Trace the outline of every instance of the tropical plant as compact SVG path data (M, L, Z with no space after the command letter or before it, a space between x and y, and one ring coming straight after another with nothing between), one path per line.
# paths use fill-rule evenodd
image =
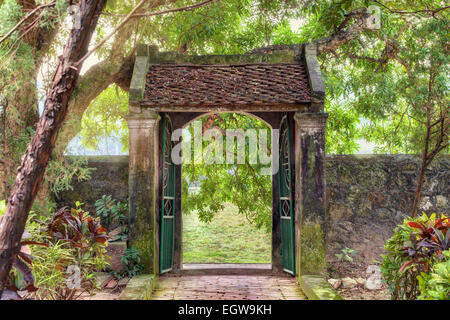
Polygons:
M439 219L432 219L435 217L430 217L428 224L420 221L414 221L408 222L408 225L415 229L421 230L419 233L413 232L411 235L411 246L403 247L404 255L409 260L404 263L400 269L400 271L413 265L419 265L425 272L429 272L430 264L433 264L437 260L441 261L444 257L443 252L450 248L450 232L448 232L450 225L449 218L444 216Z
M104 225L109 231L119 228L119 232L111 232L114 234L112 239L109 240L112 241L119 240L123 241L127 239L128 229L128 214L128 205L114 199L109 195L103 195L101 199L98 199L95 203L95 207L97 215L101 218L102 225Z
M442 252L443 257L444 255L443 261L435 264L433 266L430 273L422 272L418 277L419 287L421 293L418 298L420 300L450 300L450 249Z
M104 223L105 227L109 227L115 224L121 224L126 223L127 217L127 204L123 204L118 201L114 199L109 195L103 195L101 199L98 199L95 203L95 207L97 215L101 217L103 223Z
M421 294L419 286L418 275L425 279L425 274L429 274L435 264L443 260L444 256L443 252L448 249L448 237L449 219L444 215L437 219L435 213L428 216L424 213L422 216L409 218L395 228L393 237L389 239L384 247L388 254L382 255L383 259L381 268L384 279L387 283L392 299L397 300L410 300L415 299Z
M106 229L100 225L100 220L90 217L89 213L77 208L73 208L63 207L56 212L46 226L46 231L53 241L58 240L66 241L74 248L79 248L85 251L95 249L97 244L104 245L107 240Z
M29 293L25 296L37 299L50 299L65 300L76 299L82 294L95 288L94 273L107 267L105 251L107 237L104 228L100 225L98 220L91 217L78 207L70 209L65 207L57 211L51 218L45 215L39 216L32 212L27 222L27 238L24 244L41 244L41 246L30 246L29 252L25 255L28 269L24 269L22 264L20 269L13 269L15 290L22 289L25 282ZM75 282L76 285L71 285L72 276L78 277ZM28 288L31 281L33 287ZM19 274L17 270L23 271Z

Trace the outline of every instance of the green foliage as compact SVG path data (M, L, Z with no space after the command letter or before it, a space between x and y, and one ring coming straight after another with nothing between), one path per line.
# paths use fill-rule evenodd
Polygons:
M121 261L125 264L125 270L114 270L112 273L115 278L120 279L126 277L132 277L141 274L144 267L141 263L139 251L133 248L128 248L125 252L121 257Z
M6 201L4 200L0 200L0 217L5 213L6 209Z
M423 215L418 217L405 219L403 223L397 226L394 230L394 236L387 241L384 247L388 254L382 255L383 259L381 269L384 278L387 283L392 299L397 300L409 300L416 299L421 293L419 286L421 280L423 288L429 279L430 269L433 269L435 264L439 263L443 257L440 243L442 244L448 229L448 218L443 215L440 219L436 219L435 213L428 216L424 213ZM444 234L443 239L436 238L435 229ZM420 233L417 233L418 226L424 226Z
M56 241L47 247L39 246L33 247L31 251L34 258L32 270L35 280L35 285L38 289L33 296L39 300L66 300L65 288L67 287L67 277L65 265L76 264L75 258L76 254L75 250L67 247L63 241Z
M270 232L271 228L272 206L271 175L260 175L260 169L269 167L259 162L253 165L249 160L249 143L246 141L245 150L246 154L244 164L208 164L195 158L195 147L191 148L192 153L190 162L183 162L182 191L183 211L187 213L196 211L200 220L206 222L210 221L217 212L224 209L228 202L235 204L238 209L238 213L243 215L258 228L262 228ZM270 154L270 128L264 123L256 118L240 114L233 114L222 114L213 122L213 127L219 127L223 130L232 129L262 129L267 130L268 150ZM214 141L203 141L203 151L207 148L211 150L220 143L218 139ZM226 153L237 149L237 139L234 140L233 149L228 151L226 144L226 137L223 137L223 154L226 159ZM189 192L189 188L193 183L200 184L200 191L193 193ZM187 129L194 138L194 129L192 125ZM203 125L207 119L201 118Z
M393 237L389 239L384 247L388 254L382 256L383 259L381 269L384 279L387 283L392 299L397 300L406 300L415 299L419 293L416 278L420 271L410 268L400 273L400 269L406 260L403 256L403 249L405 244L409 242L413 230L414 229L407 224L408 221L428 221L428 217L421 216L413 219L409 218L395 228Z
M105 230L90 215L79 208L68 209L64 208L55 213L50 217L31 212L25 229L31 234L27 240L46 244L46 246L30 245L32 261L32 273L34 277L34 282L38 290L28 295L37 299L46 299L65 300L78 298L81 293L90 291L95 288L94 274L98 271L104 269L107 265L105 253L106 239ZM68 284L72 281L69 266L76 266L80 272L80 288L71 288Z
M67 159L65 158L60 161L50 161L47 166L46 173L47 180L50 184L51 191L57 196L64 191L68 191L73 190L72 183L75 178L78 181L85 181L89 179L91 172L96 169L87 167L88 162L87 158L79 157L73 157L75 158Z
M96 214L101 218L102 224L109 230L122 226L122 232L116 236L116 238L111 241L119 240L123 241L127 239L127 233L128 205L120 202L114 199L109 195L103 195L101 199L98 199L95 203Z
M362 138L377 145L375 152L384 153L420 153L424 145L424 123L427 106L431 107L432 121L438 117L441 110L446 110L448 103L448 39L447 35L448 25L448 9L441 12L443 16L439 18L424 14L405 15L400 13L394 13L381 6L381 30L367 31L359 38L339 47L334 54L325 54L320 57L325 80L327 96L326 109L331 110L331 116L337 109L329 107L336 104L351 121L351 135L345 127L339 127L329 122L327 130L328 137L327 148L333 152L341 152L334 146L333 137L338 133L340 139L347 137L354 142L356 138ZM325 36L332 30L331 25L335 28L349 11L366 5L361 1L334 1L327 3L320 1L310 8L313 15L321 13L320 20L309 19L303 32L305 37L319 38ZM442 4L437 1L432 1L425 5L421 3L400 1L395 4L389 3L388 7L395 7L397 11L412 11L421 10L428 5L437 8ZM362 125L356 126L358 119Z
M430 273L426 273L422 272L418 277L419 287L421 293L418 298L420 300L450 300L450 250L447 250L442 253L445 257L442 262L434 264L432 268Z
M84 113L82 118L80 136L82 145L92 150L96 150L100 142L108 138L117 137L120 141L123 147L123 152L128 152L128 129L127 124L124 118L128 111L128 93L124 91L115 85L111 85L105 90L92 102Z
M353 256L355 256L356 255L355 250L354 250L347 247L341 250L341 253L335 255L338 259L340 261L347 261L352 262L353 260Z

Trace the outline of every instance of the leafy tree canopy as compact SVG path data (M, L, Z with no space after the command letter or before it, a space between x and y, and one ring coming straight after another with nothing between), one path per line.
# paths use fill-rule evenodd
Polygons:
M156 44L162 51L170 50L188 54L241 54L259 47L307 42L334 36L344 30L350 30L360 22L359 14L371 5L379 9L380 29L359 29L357 36L321 53L319 57L327 92L325 108L329 114L326 145L328 153L352 153L358 150L358 138L377 144L376 153L420 153L425 145L426 118L428 113L431 123L448 110L448 7L446 1L430 0L409 1L359 0L222 0L211 2L194 9L133 19L94 54L98 60L82 76L70 108L70 113L58 140L63 147L79 132L84 146L95 148L102 137L120 135L126 151L128 138L123 116L127 111L127 93L117 87L122 87L120 70L126 70L127 57L132 57L136 43ZM42 38L19 28L0 46L0 85L1 111L8 106L7 121L11 130L4 135L9 141L7 154L19 159L24 143L12 138L21 136L25 142L33 128L21 106L27 106L26 110L37 110L35 81L25 89L32 94L24 94L22 83L30 83L30 77L36 80L39 72L44 74L44 91L67 31L64 23L67 1L57 0L54 5L45 10L37 21ZM255 180L249 167L236 167L237 173L228 175L236 168L225 166L219 170L209 170L206 166L196 169L186 166L185 171L195 179L201 176L209 177L203 183L206 191L191 197L183 204L187 210L197 210L206 221L227 201L240 202L239 209L261 226L268 226L266 212L271 200L262 199L258 181L267 191L271 189L269 180ZM94 45L100 43L134 7L138 1L116 1L110 1L100 20L95 34ZM4 0L0 2L0 36L12 29L29 11L24 9L28 1ZM190 6L200 2L191 0L150 1L140 14ZM256 124L238 115L226 115L222 122L216 118L215 125L232 124L231 117L238 119L239 125ZM30 98L31 103L17 103L18 96ZM435 129L443 128L448 134L448 116L446 122ZM225 183L218 186L215 182L219 176ZM236 175L247 184L236 184ZM52 1L42 0L35 4L50 4ZM438 135L433 135L430 142L440 139Z

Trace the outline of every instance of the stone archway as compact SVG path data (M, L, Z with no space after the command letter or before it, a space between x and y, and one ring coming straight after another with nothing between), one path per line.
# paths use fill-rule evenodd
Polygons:
M173 271L178 272L182 270L183 264L183 245L182 241L183 235L182 206L181 208L182 198L181 182L182 176L182 165L175 165L176 193L176 213L177 219L175 223L174 257L173 264ZM270 234L272 238L271 245L271 263L273 272L277 273L281 271L281 262L280 243L281 239L279 227L278 207L276 194L272 193L272 229ZM197 120L212 114L229 113L225 111L215 112L170 112L166 113L172 121L174 129L178 129L185 128ZM270 129L279 127L279 121L278 119L281 114L276 113L263 115L257 113L241 112L234 112L241 114L257 119L267 125ZM272 178L271 190L278 189L278 181L274 182ZM223 270L216 270L219 272L223 272Z
M129 200L130 222L129 246L140 250L146 273L159 274L161 173L161 113L171 116L173 128L179 128L202 114L213 112L245 112L262 119L273 128L278 128L282 117L286 115L291 128L290 150L292 161L292 192L294 227L295 275L323 275L325 270L325 179L324 172L325 150L325 126L327 114L323 114L324 88L314 46L306 43L291 50L281 50L265 54L188 56L170 52L160 52L153 46L139 45L130 88L130 111L128 119L130 141L129 172ZM280 237L278 179L272 176L273 221L272 240L272 263L274 272L281 270L281 241ZM175 215L181 214L181 199L175 201ZM180 268L181 258L174 255L175 268ZM175 179L181 175L181 168L175 168ZM175 239L174 243L175 253L180 242ZM182 190L175 184L175 195ZM181 226L175 223L175 230Z

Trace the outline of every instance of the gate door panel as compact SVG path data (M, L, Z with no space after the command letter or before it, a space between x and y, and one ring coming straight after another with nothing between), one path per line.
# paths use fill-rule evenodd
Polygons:
M292 193L292 176L291 172L292 168L290 152L290 131L288 117L284 116L280 124L279 157L279 172L278 176L279 180L279 192L280 198L279 205L280 217L281 237L282 259L282 266L283 270L291 274L295 274L295 245L293 204Z
M172 161L171 154L173 144L171 140L172 128L170 118L166 115L164 115L162 121L163 138L162 143L163 169L162 175L161 220L160 258L160 274L172 270L173 263L174 243L174 223L175 216L174 212L175 196L175 166Z

